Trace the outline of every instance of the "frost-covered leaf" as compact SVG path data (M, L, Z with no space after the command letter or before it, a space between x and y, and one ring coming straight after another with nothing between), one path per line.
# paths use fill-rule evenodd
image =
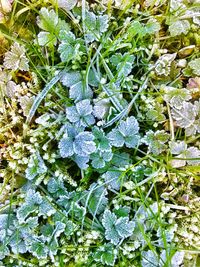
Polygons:
M85 51L85 49L84 40L79 38L77 40L74 34L70 31L65 30L61 30L59 34L59 37L61 41L60 45L59 43L58 52L60 53L61 61L64 62L68 62L73 59L77 58L79 55L84 53Z
M28 247L29 252L30 252L36 257L39 259L44 259L46 258L48 253L48 249L46 245L39 240L33 240L30 244L29 249Z
M142 259L141 263L142 267L160 267L158 256L151 250L147 250L149 251L143 251L142 254Z
M120 79L120 77L124 77L128 76L131 72L133 67L133 63L135 58L134 56L127 53L126 53L122 55L121 53L117 53L110 58L110 62L115 66L116 66L117 71L117 75Z
M39 211L38 216L43 216L45 218L49 217L54 214L55 214L56 210L53 206L49 200L45 199L43 199L43 200L39 207Z
M171 260L172 267L179 267L183 262L184 257L185 253L186 252L181 251L177 251L173 256Z
M95 122L94 116L92 114L93 109L89 99L84 99L84 100L77 102L75 106L67 107L66 110L66 114L69 121L73 123L78 127L82 127L80 126L87 127L93 125Z
M176 168L185 166L187 162L188 165L196 165L200 164L200 150L197 148L192 146L190 147L189 148L185 142L186 141L179 141L175 142L171 142L170 145L171 153L174 155L178 155L173 159L171 161L171 165Z
M175 53L171 54L165 54L159 57L160 58L156 61L155 66L155 70L157 75L161 75L168 76L170 74L171 68L171 64L176 57L177 54Z
M82 168L83 170L88 168L89 164L88 166L89 159L90 159L88 155L84 156L74 155L73 159L81 170Z
M94 137L90 132L84 131L86 132L82 132L77 135L74 142L74 152L80 156L86 156L96 151L96 146L94 142Z
M163 130L158 130L155 132L154 132L151 130L147 132L143 139L142 139L145 144L148 145L149 149L149 151L153 153L154 155L158 155L166 149L166 145L165 144L168 140L170 135Z
M108 25L108 15L101 15L97 16L92 12L87 11L86 14L84 24L85 24L86 32L86 38L87 42L92 42L95 40L99 40L102 34L103 33L107 31Z
M185 20L178 20L174 22L169 26L169 31L171 36L173 37L177 36L181 34L185 34L185 35L189 32L190 28L190 24L189 21Z
M113 212L112 214L109 210L105 210L103 216L102 223L105 229L106 229L105 234L106 239L111 241L110 242L115 245L117 245L119 242L121 238L126 238L132 235L135 225L133 222L129 222L129 221L128 217L123 217L117 218L117 217Z
M52 46L57 44L57 41L59 33L60 30L64 29L67 31L69 31L69 27L67 23L58 18L58 16L53 9L49 10L47 8L43 7L42 7L37 18L37 22L38 26L44 31L41 31L38 35L38 41L39 45L44 46Z
M34 191L35 190L29 189L25 198L25 202L18 208L17 213L17 217L19 221L19 223L24 223L26 219L30 214L35 212L38 211L39 207L42 202L42 198L40 194L39 193Z
M4 62L4 67L8 69L15 70L13 71L17 70L28 71L29 69L28 63L28 59L26 57L25 53L26 51L24 46L23 45L19 45L19 43L15 42L11 47L10 51L9 51L5 53Z
M38 152L36 153L31 155L28 165L28 166L25 172L26 173L26 177L28 180L32 180L38 176L46 173L47 172L47 168L42 158Z
M138 144L140 139L139 132L139 125L136 119L132 116L126 119L126 121L120 121L119 126L111 131L108 135L109 141L110 139L111 144L117 147L121 147L125 144L128 148L135 148Z
M161 26L160 28L160 23L154 18L150 18L152 19L149 19L145 27L146 29L147 34L152 34L156 33L160 30Z
M182 128L187 128L191 127L194 122L195 122L195 118L197 114L196 108L195 107L192 103L188 102L183 102L182 107L179 109L172 109L172 115L173 117L176 121L177 125L181 127Z
M26 116L27 117L34 102L35 98L35 96L30 97L28 96L23 96L19 98L20 105L23 111L24 116Z
M191 69L192 69L194 74L200 76L200 58L196 58L198 59L195 59L189 62L188 64Z
M97 169L99 169L105 167L106 163L106 162L110 162L110 159L111 161L113 155L112 152L103 152L99 151L97 152L93 154L92 153L90 157L92 160L92 166Z
M50 12L47 8L43 7L42 7L39 13L39 17L37 19L37 23L40 28L45 31L49 32L54 31L58 23L58 16L55 12L54 10L50 10Z
M103 98L106 97L102 94L101 94L97 97L99 98L94 99L94 109L93 113L96 118L102 120L100 119L104 119L108 113L111 105L110 102L109 98Z
M81 129L80 128L78 132L73 125L67 124L66 128L66 132L62 139L60 140L59 144L60 154L62 158L71 157L77 163L79 167L84 169L87 168L87 163L89 160L89 156L90 154L95 152L96 150L96 146L94 141L94 137L92 133L85 131L81 131Z
M107 137L102 129L101 129L96 126L94 126L92 130L92 132L95 138L95 141L97 149L102 152L110 152L111 150L111 145L108 138Z
M98 262L101 262L103 265L114 266L117 256L117 250L116 252L113 246L114 245L109 244L105 244L104 246L99 247L96 251L93 256L94 256L94 260Z
M67 194L67 192L64 185L63 181L58 177L56 178L50 178L49 182L48 180L47 188L48 192L52 194L56 197L60 197L59 196Z
M110 170L106 172L102 175L102 177L105 181L107 186L112 189L117 190L119 190L122 183L125 179L123 172L120 172L122 171L115 169L117 170Z
M172 105L170 106L177 108L175 109L180 109L182 106L184 101L187 101L191 99L192 98L189 90L184 88L182 89L166 86L164 89L165 90L165 94L164 97L165 101L166 101Z
M59 7L64 9L64 10L68 11L74 8L76 5L78 1L79 0L66 0L68 1L64 0L58 0L58 5Z

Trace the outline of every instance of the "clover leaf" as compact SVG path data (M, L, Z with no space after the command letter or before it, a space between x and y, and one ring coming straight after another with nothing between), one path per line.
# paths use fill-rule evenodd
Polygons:
M73 123L78 127L82 127L80 126L86 127L94 124L95 122L94 116L92 114L93 109L89 99L84 99L86 100L79 101L75 106L67 107L66 110L66 114L69 121Z
M126 119L126 121L121 121L119 124L119 126L112 130L108 135L108 137L112 145L117 147L121 147L124 145L125 145L129 148L135 148L139 143L140 138L139 133L139 125L136 119L132 116Z

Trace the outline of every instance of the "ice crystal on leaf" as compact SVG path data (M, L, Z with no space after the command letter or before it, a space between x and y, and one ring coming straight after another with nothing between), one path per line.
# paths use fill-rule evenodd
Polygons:
M69 91L69 97L75 101L76 102L77 102L84 99L90 99L93 95L93 93L90 87L91 86L87 86L87 89L85 85L84 86L83 78L80 72L76 71L69 71L71 72L67 72L62 76L61 81L63 85L70 88Z
M200 132L200 106L199 101L195 101L193 105L191 102L186 102L184 101L182 106L181 109L177 109L173 108L172 111L172 115L176 122L179 127L184 128L187 136L194 135Z
M11 80L12 78L11 74L8 72L4 70L3 71L0 67L0 83L1 89L6 96L10 98L14 97L16 91L18 87L18 85L16 85L16 83Z
M200 58L196 58L198 59L195 59L189 62L189 64L188 64L191 69L192 69L194 74L200 76Z
M167 76L170 74L171 64L176 57L176 53L172 53L174 54L165 54L160 57L159 58L156 62L155 65L155 70L158 75L162 75Z
M78 127L85 127L93 125L95 122L94 116L92 115L93 109L89 99L86 99L79 102L77 102L75 106L67 107L66 110L66 114L69 121L73 123Z
M75 35L70 31L65 30L61 30L59 34L59 38L61 41L60 45L59 43L58 51L60 54L61 61L66 63L73 59L79 58L80 56L81 55L85 53L85 49L84 40L79 38L76 39Z
M105 229L105 236L108 241L109 239L111 243L115 245L117 245L122 238L124 239L132 235L135 225L135 223L131 221L130 222L128 217L123 217L117 218L117 216L115 214L108 210L105 210L103 216L102 223Z
M80 168L86 168L88 164L86 164L89 160L89 156L90 154L95 152L96 151L96 147L93 134L87 131L78 131L75 127L70 124L67 124L65 133L63 137L60 141L59 144L59 148L61 157L65 158L74 156L73 157L73 158Z
M182 106L184 101L187 101L191 99L192 98L189 90L184 88L182 89L167 86L164 88L165 92L164 99L173 107L177 108L175 109L180 109Z
M15 70L13 71L17 70L28 71L29 69L28 63L28 59L26 57L25 53L26 51L24 46L19 44L20 43L15 42L11 47L10 51L6 52L5 54L4 63L4 67L8 69Z
M154 155L158 155L163 152L166 148L167 147L165 143L167 142L169 138L169 134L168 134L163 130L158 130L155 132L154 133L151 129L150 131L148 131L142 140L147 146L148 144L149 150L149 151L153 153Z
M111 244L105 244L104 246L100 246L96 251L94 254L94 260L103 264L103 266L107 265L110 266L114 266L117 256L117 251L115 251L114 246Z
M174 155L176 155L174 159L171 160L171 162L172 166L176 168L185 166L187 162L188 165L196 165L200 164L200 150L196 147L192 147L194 146L188 147L187 144L183 141L178 141L176 142L171 142L170 145L171 153Z
M118 147L123 147L123 145L125 145L129 148L136 148L139 143L140 138L139 133L139 125L136 119L132 116L126 119L126 121L120 121L119 125L108 134L108 137L112 145Z
M189 21L185 20L176 20L178 21L174 21L169 27L169 31L171 36L174 37L182 34L186 35L189 31L190 29L190 25Z
M57 40L59 35L60 30L65 29L65 30L69 30L69 27L67 23L58 18L58 16L53 9L49 11L47 8L43 7L42 7L37 18L37 22L38 26L44 31L41 31L38 35L38 41L39 45L44 46L52 46L57 44Z
M92 12L87 11L86 13L85 20L83 23L85 24L86 31L86 35L85 35L87 42L92 42L96 40L99 40L102 34L103 33L107 31L108 25L108 15L100 15L98 16L96 15Z
M119 190L121 186L122 183L125 179L123 172L117 169L111 169L113 170L109 170L102 175L102 177L105 181L105 182L109 189Z
M28 166L25 172L26 172L26 177L28 180L32 180L38 176L46 173L47 172L47 168L42 158L38 152L36 153L31 155L28 165Z

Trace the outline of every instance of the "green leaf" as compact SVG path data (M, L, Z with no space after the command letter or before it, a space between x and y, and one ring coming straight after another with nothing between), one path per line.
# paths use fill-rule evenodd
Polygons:
M117 217L113 212L112 214L109 210L105 210L103 216L102 223L105 229L106 229L105 234L106 239L111 241L112 244L117 245L122 238L126 238L132 235L135 225L135 223L133 222L129 222L129 221L128 217L123 217L117 218Z
M44 259L46 258L48 253L48 249L46 245L40 241L38 240L32 240L31 244L30 242L30 247L28 248L29 252L31 252L33 255L34 256L38 258L39 259Z
M192 69L194 74L200 76L200 58L196 58L198 59L195 59L189 62L188 64L191 69Z
M173 37L177 36L181 34L185 34L185 35L189 32L190 28L190 23L186 20L180 20L173 22L169 27L169 31L171 36Z
M105 244L104 246L100 246L96 251L93 256L94 256L94 260L98 262L101 262L103 265L114 266L117 256L117 252L111 244Z
M4 62L4 67L8 69L17 70L28 71L29 69L28 63L28 59L26 57L25 53L26 51L24 46L19 44L20 43L15 42L11 47L11 50L5 53Z
M32 180L38 176L46 173L47 172L47 168L42 158L39 154L38 152L36 153L31 155L28 165L28 166L25 172L26 173L26 177L28 180Z

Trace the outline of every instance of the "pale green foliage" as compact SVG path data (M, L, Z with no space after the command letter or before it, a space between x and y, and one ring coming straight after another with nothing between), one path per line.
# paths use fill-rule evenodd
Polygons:
M180 109L182 106L184 101L187 101L191 99L192 98L189 90L182 88L184 89L182 89L171 87L166 86L164 89L165 91L164 99L173 107L177 108L175 109Z
M119 78L128 76L131 72L132 71L133 63L135 58L134 56L127 53L123 54L118 53L114 55L113 55L110 60L113 65L116 66L117 71L117 75Z

